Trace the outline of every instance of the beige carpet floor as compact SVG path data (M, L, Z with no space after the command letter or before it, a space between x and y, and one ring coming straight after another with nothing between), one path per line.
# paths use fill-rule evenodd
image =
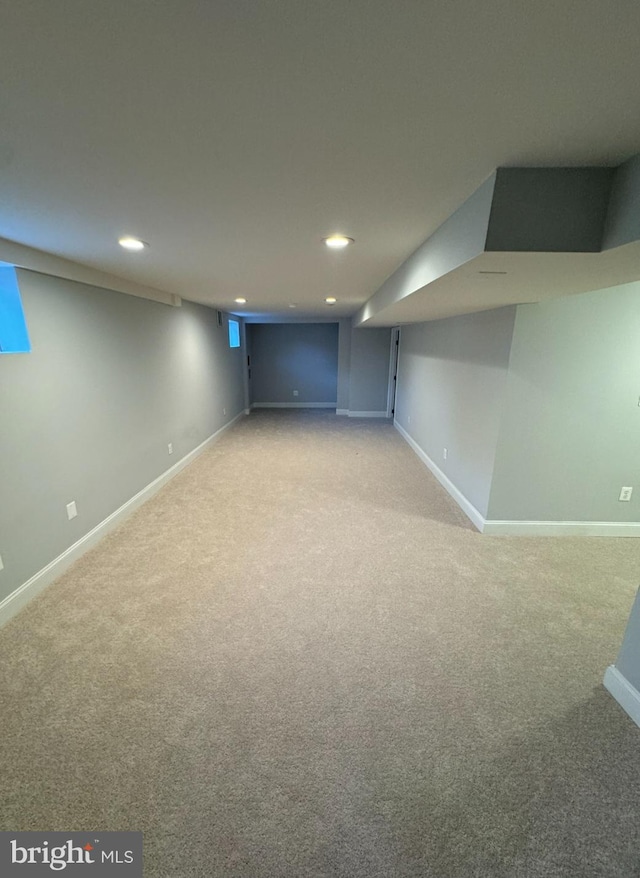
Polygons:
M234 878L445 878L629 877L640 874L640 732L600 685L605 669L615 658L640 576L640 540L593 538L490 538L478 534L389 423L348 420L323 411L261 411L243 420L0 632L0 829L144 831L146 877L230 876Z

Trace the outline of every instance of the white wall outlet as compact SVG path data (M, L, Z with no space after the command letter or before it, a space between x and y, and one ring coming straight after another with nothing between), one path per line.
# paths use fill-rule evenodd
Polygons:
M4 568L3 561L2 562L2 558L0 555L0 570L1 572Z
M632 493L633 489L632 487L622 487L620 493L619 497L619 501L627 502L631 500Z
M171 455L173 454L173 445L172 443L168 443L168 454Z
M447 448L443 448L443 459L445 459L445 461L448 457L448 450Z
M227 408L223 407L223 416L226 416L226 409Z
M407 424L410 424L411 422L411 417L409 414L407 417Z
M66 505L66 509L68 518L69 521L77 517L78 512L77 511L76 501L72 501Z
M299 391L297 390L293 390L293 396L296 397L299 395Z

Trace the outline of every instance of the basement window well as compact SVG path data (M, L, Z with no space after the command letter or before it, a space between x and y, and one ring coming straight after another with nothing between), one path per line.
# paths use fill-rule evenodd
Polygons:
M19 353L31 352L31 346L22 305L16 273L14 266L4 263L0 263L0 354Z
M229 340L229 344L230 348L240 348L240 335L239 322L230 318L228 324Z

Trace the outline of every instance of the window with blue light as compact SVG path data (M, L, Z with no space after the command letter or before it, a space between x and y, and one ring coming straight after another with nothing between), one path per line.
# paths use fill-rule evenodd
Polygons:
M229 344L230 348L236 348L240 347L240 331L239 322L230 318L228 324L229 340Z
M0 263L0 354L31 352L31 346L23 310L16 273L14 266Z

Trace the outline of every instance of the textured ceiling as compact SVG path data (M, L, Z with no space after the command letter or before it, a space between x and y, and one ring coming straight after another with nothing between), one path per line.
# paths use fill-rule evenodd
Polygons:
M190 299L234 310L233 297L246 296L248 312L306 316L353 314L413 250L439 226L499 165L615 165L640 150L640 51L640 6L637 2L477 0L439 2L355 0L341 3L294 0L207 2L152 0L28 0L4 5L0 39L0 236ZM332 253L322 247L321 237L338 230L357 239L348 252ZM152 247L141 255L125 253L115 242L125 232L145 239ZM327 294L339 298L332 310L323 303Z

